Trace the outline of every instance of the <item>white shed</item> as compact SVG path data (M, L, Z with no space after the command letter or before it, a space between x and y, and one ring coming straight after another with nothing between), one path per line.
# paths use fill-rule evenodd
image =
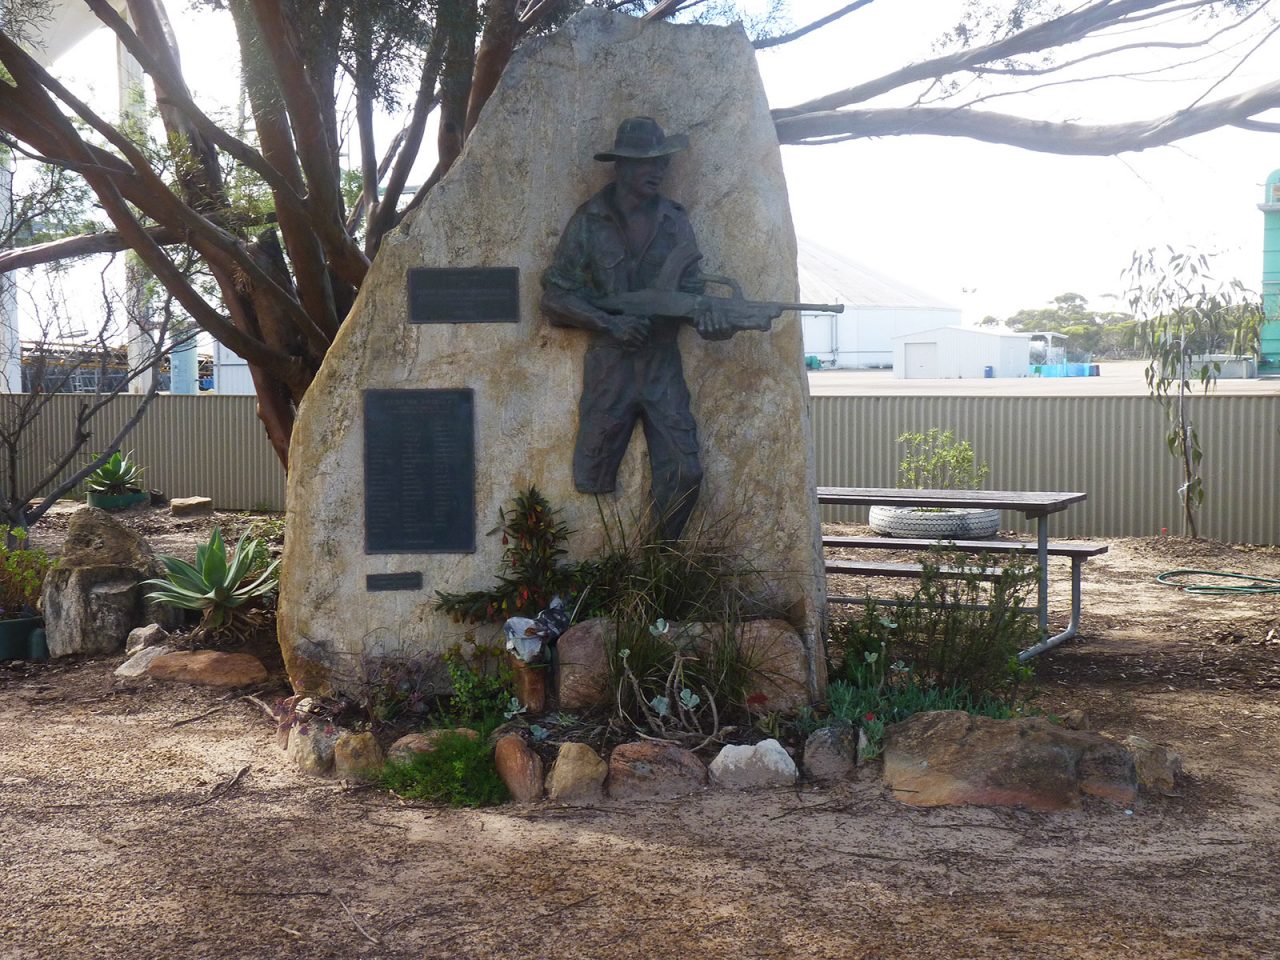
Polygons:
M215 341L213 363L213 388L216 393L222 395L252 395L256 393L247 361L219 342Z
M837 368L889 367L893 364L894 336L961 323L960 309L855 262L822 245L802 237L798 239L798 273L801 302L845 304L843 314L802 314L804 353Z
M1001 378L1024 377L1028 375L1030 339L1029 335L949 326L893 337L894 377L898 379L939 379L996 377Z

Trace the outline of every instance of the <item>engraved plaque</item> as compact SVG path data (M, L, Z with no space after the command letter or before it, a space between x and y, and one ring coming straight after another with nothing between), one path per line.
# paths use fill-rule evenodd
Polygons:
M366 575L366 592L377 592L413 590L421 590L423 586L423 575L421 571L410 572Z
M408 314L410 323L519 323L519 269L514 267L494 268L415 268L408 271Z
M365 553L370 554L393 553L471 553L475 551L474 395L471 389L366 390L364 392Z

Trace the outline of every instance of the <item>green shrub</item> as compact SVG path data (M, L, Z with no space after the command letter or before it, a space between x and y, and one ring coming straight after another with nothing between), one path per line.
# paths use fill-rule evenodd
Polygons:
M382 786L405 798L447 803L456 807L479 807L499 805L509 798L508 791L497 773L493 758L493 746L485 736L472 738L462 733L450 731L440 735L432 751L415 754L407 761L389 761L384 767L379 779Z
M957 441L952 432L933 428L925 434L907 432L899 436L896 441L906 449L899 463L899 477L903 486L920 489L978 489L989 471L988 466L977 461L972 445L967 441Z
M617 721L665 738L683 740L693 747L720 732L726 721L744 715L747 694L758 678L755 666L746 660L736 639L745 620L778 614L759 599L768 594L762 577L724 547L720 524L698 526L679 541L652 539L628 542L621 535L612 537L608 553L587 566L585 603L591 614L610 618L616 633L609 652ZM686 629L693 624L704 625L698 636Z
M842 660L831 668L831 677L858 683L866 654L884 654L878 661L881 671L889 661L903 661L922 684L936 688L961 687L977 695L1003 696L1027 678L1027 669L1017 661L1018 652L1034 643L1039 634L1035 608L1027 603L1028 594L1037 580L1036 567L1016 558L1009 559L993 582L984 581L979 573L993 569L987 557L972 558L935 549L922 560L923 571L914 595L900 598L901 604L883 613L868 599L861 617L833 634L832 645L843 650ZM943 566L964 568L964 575L942 575Z
M472 652L471 661L466 660L458 647L446 653L445 664L453 691L444 718L451 725L474 726L486 732L501 723L513 695L513 677L503 650L495 647L477 646Z
M0 619L11 619L36 615L36 606L40 597L45 577L52 563L48 555L40 550L0 545ZM7 532L9 537L21 545L27 537L25 530L14 529Z
M533 617L549 606L554 595L561 594L568 605L580 588L579 566L561 563L566 553L564 544L570 534L566 525L556 519L558 514L534 486L514 497L511 507L501 511L503 554L502 569L493 588L455 593L437 591L435 608L461 623L501 623L513 616Z
M879 755L885 726L921 712L952 709L1001 719L1023 710L1024 689L1033 672L1018 660L1018 653L1039 635L1034 610L1026 605L1026 594L1036 580L1035 568L1013 560L989 586L976 573L989 568L985 558L972 559L934 551L922 564L924 570L915 594L887 613L868 598L860 618L833 632L832 645L841 651L841 659L829 668L828 708L833 719L860 727L866 741L859 754L866 760ZM944 564L972 571L962 576L942 576L939 569Z

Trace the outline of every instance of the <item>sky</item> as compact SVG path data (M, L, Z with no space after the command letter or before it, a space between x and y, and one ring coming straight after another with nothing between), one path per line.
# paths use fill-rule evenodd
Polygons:
M1062 292L1082 293L1096 310L1123 308L1123 272L1135 250L1166 245L1213 254L1217 272L1256 290L1260 283L1263 181L1280 163L1280 137L1228 129L1198 136L1167 147L1112 157L1064 157L956 138L918 136L861 140L833 145L782 148L797 233L962 309L965 324L1045 305ZM772 106L785 106L865 80L923 56L968 0L881 0L806 38L759 54L762 77ZM1074 117L1082 122L1130 120L1158 115L1194 99L1226 68L1210 64L1182 85L1123 79L1094 86L1073 85L1023 96L992 106L1041 118ZM179 0L170 4L196 95L226 95L235 67L210 39L211 21L193 16ZM58 61L57 72L92 77L100 90L113 95L115 74L112 39L101 32ZM836 8L840 0L792 0L792 21L803 24ZM1274 57L1258 55L1232 81L1245 86L1275 78L1264 71ZM1147 54L1137 67L1147 67L1158 54Z
M1095 310L1124 308L1122 274L1135 251L1167 245L1213 254L1216 271L1255 290L1260 286L1263 183L1280 164L1280 137L1228 128L1147 151L1110 157L1068 157L956 138L920 136L860 140L836 145L782 147L797 232L961 308L966 325L991 315L1004 319L1020 309L1041 307L1065 291L1085 295ZM759 61L772 107L785 106L877 76L912 60L928 57L933 40L955 19L962 0L881 0L808 37L760 54ZM1071 117L1084 122L1114 122L1159 116L1197 98L1226 68L1208 64L1182 85L1130 80L1044 91L990 107L1044 119ZM1274 80L1274 55L1256 55L1233 80L1244 87ZM821 15L836 6L827 0L804 0L793 7L797 24ZM1148 54L1135 67L1147 68L1162 55Z

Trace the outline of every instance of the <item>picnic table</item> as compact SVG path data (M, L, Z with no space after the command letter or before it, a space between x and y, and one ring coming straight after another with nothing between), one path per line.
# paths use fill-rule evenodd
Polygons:
M1026 519L1036 519L1037 529L1035 544L1004 540L954 542L956 549L1009 553L1035 551L1039 567L1038 612L1041 642L1019 654L1024 661L1074 636L1079 627L1081 566L1086 558L1107 552L1106 545L1061 542L1050 544L1048 518L1088 499L1085 492L957 490L925 490L893 488L842 487L817 487L818 503L846 506L943 507L1011 510L1023 513ZM1048 636L1049 555L1068 556L1072 561L1072 614L1067 629L1052 637ZM951 541L922 541L885 538L823 537L824 546L887 548L900 547L905 549Z

